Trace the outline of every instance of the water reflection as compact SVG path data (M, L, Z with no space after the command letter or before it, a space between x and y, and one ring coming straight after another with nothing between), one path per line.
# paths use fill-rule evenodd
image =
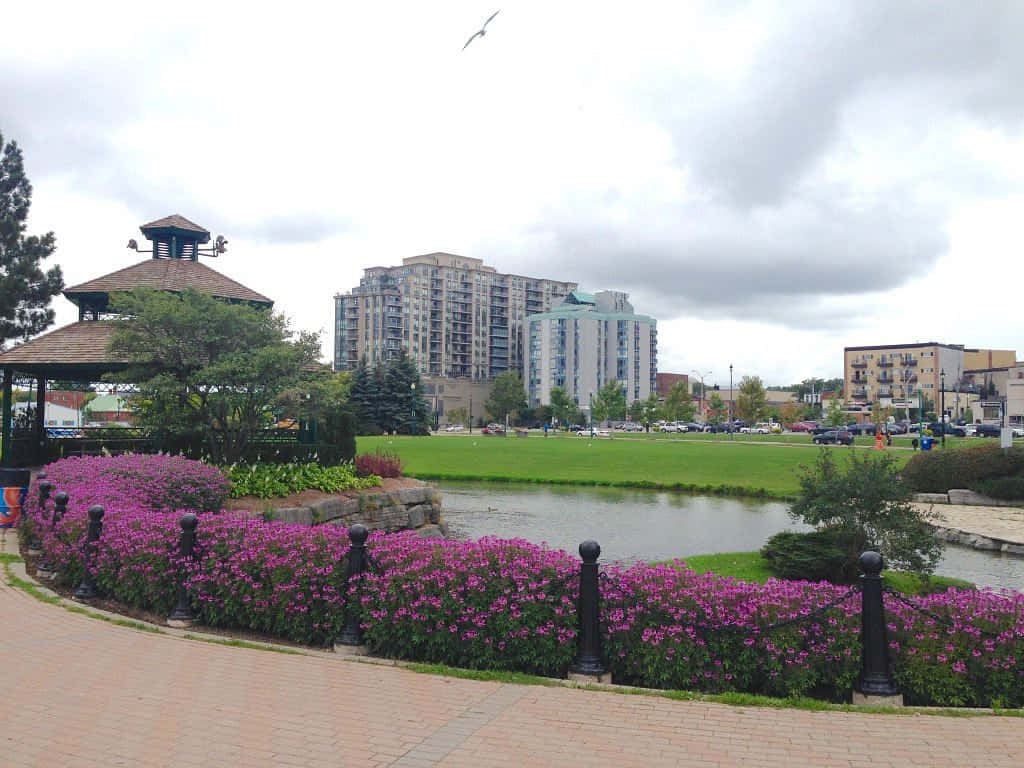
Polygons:
M602 561L654 561L717 552L758 550L769 536L781 530L808 530L789 517L787 504L780 502L692 495L681 493L632 489L474 482L441 482L445 516L454 534L462 539L493 535L505 538L516 537L574 552L582 540L593 537L602 545ZM987 586L1020 590L1024 584L1024 558L990 553L948 545L937 572Z

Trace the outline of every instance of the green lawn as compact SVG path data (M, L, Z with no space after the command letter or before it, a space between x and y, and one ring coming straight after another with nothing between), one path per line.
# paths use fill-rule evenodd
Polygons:
M798 492L797 468L813 463L820 448L810 445L750 444L700 440L595 439L560 436L547 438L532 432L528 438L473 435L436 435L428 437L360 437L357 441L358 452L375 452L378 448L393 452L401 458L404 472L412 476L437 479L482 479L568 484L671 488L704 492L789 497ZM901 463L911 456L910 452L893 452ZM830 447L826 450L850 451L845 447Z
M688 557L683 559L689 568L698 573L712 572L719 576L731 577L742 581L763 583L773 575L766 562L757 551L749 552L721 553ZM932 576L927 587L919 576L905 572L891 571L884 571L883 575L888 585L905 594L919 594L923 592L941 590L951 587L972 589L976 587L969 582L948 577Z

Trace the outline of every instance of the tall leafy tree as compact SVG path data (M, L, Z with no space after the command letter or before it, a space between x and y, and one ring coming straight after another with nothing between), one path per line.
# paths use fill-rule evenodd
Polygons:
M600 387L593 399L592 412L593 419L597 422L623 420L626 414L626 395L622 384L616 380L610 380Z
M139 392L133 402L137 423L169 433L192 433L201 436L214 462L232 462L241 457L261 429L271 424L278 397L296 385L319 354L319 335L301 332L294 340L284 317L265 309L225 302L189 288L179 294L140 288L112 296L112 309L122 316L109 346L111 352L129 361L129 369L112 378L136 384Z
M550 396L550 403L554 417L558 422L569 423L576 410L576 406L566 390L562 387L555 386L551 389Z
M0 133L0 349L11 339L23 340L41 332L54 322L54 311L49 305L52 297L60 292L64 286L60 266L53 266L45 273L39 264L52 255L56 247L54 234L50 232L40 236L25 235L31 200L32 188L24 170L22 153L16 142L5 143Z
M674 421L691 421L694 417L696 410L686 382L678 382L671 386L664 399L663 412L666 419Z
M511 417L527 407L527 398L522 379L513 372L507 371L497 376L494 380L490 395L484 405L487 412L491 417L497 420L503 420L507 414Z
M766 403L766 392L762 380L757 376L744 376L740 382L739 391L736 402L736 408L738 416L748 422L762 421L767 412Z
M845 424L847 417L844 410L845 404L843 398L836 392L829 402L829 407L827 415L827 420L829 425L837 427Z
M718 391L713 391L708 402L708 423L715 425L721 424L726 418L725 405Z

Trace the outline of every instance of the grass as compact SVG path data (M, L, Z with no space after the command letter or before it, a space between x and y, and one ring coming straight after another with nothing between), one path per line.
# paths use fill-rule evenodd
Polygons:
M797 468L813 463L818 448L811 445L764 444L703 440L594 439L571 437L546 438L532 434L528 439L475 435L420 437L398 436L358 437L358 452L391 451L401 458L404 473L415 477L446 480L483 480L650 488L789 499L799 491ZM911 452L895 453L898 462L905 462ZM844 447L830 447L826 450L849 450Z
M700 574L711 572L719 576L734 578L743 581L762 583L774 576L765 560L758 551L747 552L723 553L688 557L683 559L692 570ZM889 570L882 572L887 585L907 595L916 595L950 588L975 589L975 585L966 581L949 577L933 576L926 580L916 574Z

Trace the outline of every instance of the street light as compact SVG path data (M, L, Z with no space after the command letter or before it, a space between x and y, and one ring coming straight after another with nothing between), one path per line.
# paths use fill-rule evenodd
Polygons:
M410 390L411 422L412 426L411 433L413 435L417 434L416 411L415 403L416 385L414 381L410 385Z
M942 446L944 449L946 442L946 433L947 429L944 402L945 385L944 382L945 373L943 368L940 372L940 410L941 408L940 422L942 429Z
M733 365L729 364L730 380L730 396L729 419L729 437L731 441L733 438L734 423L733 408L733 399L734 395L733 390Z
M699 378L701 383L700 410L701 418L702 422L706 420L704 408L704 393L705 395L704 380L705 376L711 376L712 371L701 372L696 370L690 371Z

